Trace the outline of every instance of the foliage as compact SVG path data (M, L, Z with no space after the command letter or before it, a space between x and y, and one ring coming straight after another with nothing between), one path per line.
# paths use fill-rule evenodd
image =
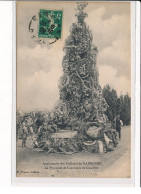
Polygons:
M128 95L128 94L124 95L125 96L121 95L120 97L120 101L121 105L120 112L120 117L123 122L124 125L129 125L131 121L131 99Z
M120 95L118 98L116 90L112 89L109 85L106 85L103 89L102 93L108 105L108 107L105 113L110 121L113 123L117 115L120 115L120 119L121 119L124 125L128 125L130 124L131 116L131 99L128 94L124 95Z

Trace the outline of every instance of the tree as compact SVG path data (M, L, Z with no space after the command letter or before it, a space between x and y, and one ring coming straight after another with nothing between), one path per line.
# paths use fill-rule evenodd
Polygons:
M127 95L129 94L124 95L120 95L118 98L116 90L112 89L109 85L107 85L103 88L102 92L103 96L105 99L108 105L108 107L105 113L110 121L113 122L116 116L119 115L120 115L120 119L122 120L124 125L128 125L130 124L131 116L131 98Z
M119 112L120 110L120 102L117 96L117 94L116 90L115 90L109 87L111 86L107 85L103 88L102 94L105 99L108 105L108 107L106 111L107 112L105 112L108 117L108 118L112 123L114 120L114 119Z
M124 95L125 96L121 95L120 98L121 108L120 113L120 117L123 122L124 125L129 125L131 120L131 99L128 94Z

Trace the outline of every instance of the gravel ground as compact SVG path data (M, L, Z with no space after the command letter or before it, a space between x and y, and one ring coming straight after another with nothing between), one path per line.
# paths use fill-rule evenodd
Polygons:
M76 153L71 155L59 154L49 154L41 152L38 152L34 149L26 147L27 148L21 148L21 140L18 140L17 145L17 176L20 177L84 177L86 178L91 177L96 178L100 177L107 178L122 178L126 177L126 178L130 177L130 173L131 159L130 157L131 153L131 133L130 126L122 128L122 136L121 140L118 145L113 151L106 153L101 154L95 153Z

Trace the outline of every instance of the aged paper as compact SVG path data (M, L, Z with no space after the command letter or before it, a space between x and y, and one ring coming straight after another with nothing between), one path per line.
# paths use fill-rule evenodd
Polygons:
M61 177L65 178L69 177L90 178L131 178L131 61L130 2L63 2L27 2L16 2L17 52L17 101L16 124L16 177Z

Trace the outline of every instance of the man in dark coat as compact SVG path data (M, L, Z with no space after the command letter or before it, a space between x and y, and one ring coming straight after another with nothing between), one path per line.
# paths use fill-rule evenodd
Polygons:
M116 130L119 134L119 140L121 140L121 124L122 126L119 114L116 119Z
M27 134L25 133L23 133L22 140L22 146L23 148L26 147Z

